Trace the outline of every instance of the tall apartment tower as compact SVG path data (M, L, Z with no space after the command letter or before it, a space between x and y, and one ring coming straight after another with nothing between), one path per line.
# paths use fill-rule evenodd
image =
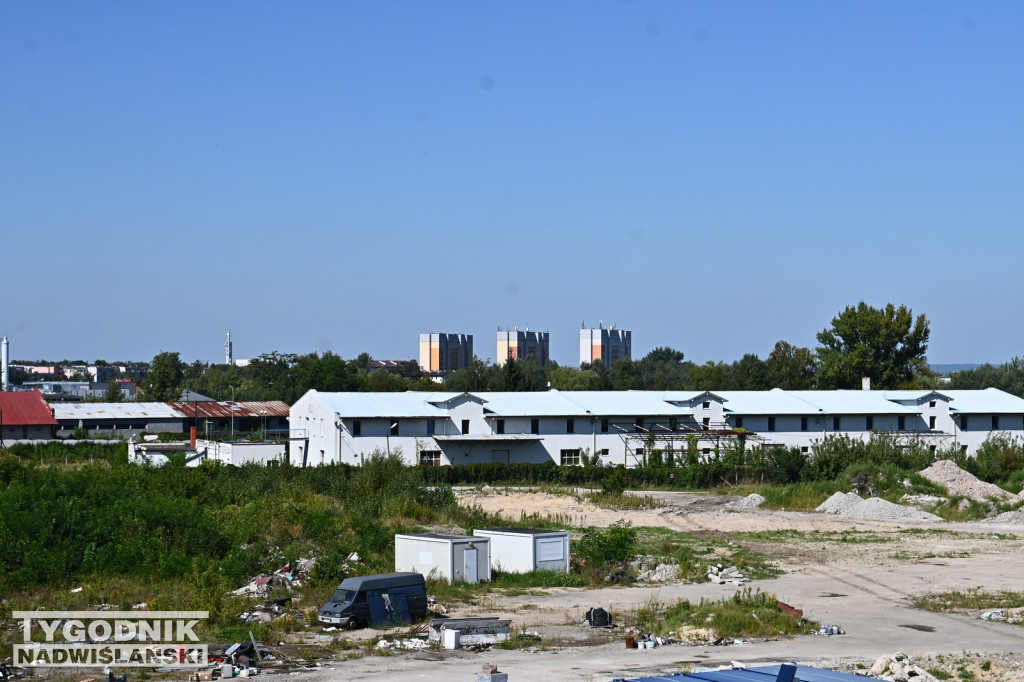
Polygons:
M443 333L428 333L419 335L419 363L424 372L436 372L445 373L468 367L473 358L473 336L465 334Z
M530 332L529 330L521 331L516 327L512 330L498 330L497 335L497 348L496 361L499 366L504 364L507 359L522 359L530 357L534 358L540 366L546 365L549 359L550 347L550 332Z
M603 329L603 324L599 324L599 328L582 328L580 332L580 364L601 360L609 369L615 361L622 358L631 359L631 331L615 329L614 323L609 329Z

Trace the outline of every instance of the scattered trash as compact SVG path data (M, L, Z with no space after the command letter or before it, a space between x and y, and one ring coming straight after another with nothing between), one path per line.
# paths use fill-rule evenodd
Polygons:
M275 589L280 588L290 590L294 587L302 587L304 582L315 563L315 557L310 556L287 564L271 574L262 574L254 577L245 585L231 592L237 596L266 597Z
M259 605L254 606L241 614L238 619L239 624L262 623L268 623L282 616L286 613L286 607L291 604L293 597L287 597L270 599Z
M820 629L815 633L824 636L841 635L846 635L845 631L837 626L833 625L822 625Z
M600 607L589 609L586 614L585 617L586 622L592 627L611 627L613 624L611 613Z
M83 591L83 587L78 587L70 590L70 593L80 593Z

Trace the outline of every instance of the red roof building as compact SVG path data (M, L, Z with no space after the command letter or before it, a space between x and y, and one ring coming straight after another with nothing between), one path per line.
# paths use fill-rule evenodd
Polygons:
M37 390L32 391L0 392L0 433L3 441L29 439L52 439L57 425L52 410L44 400L41 393Z

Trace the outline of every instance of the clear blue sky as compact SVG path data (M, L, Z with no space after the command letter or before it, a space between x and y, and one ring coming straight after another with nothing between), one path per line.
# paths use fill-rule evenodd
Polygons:
M813 348L816 334L847 304L901 302L932 321L931 362L1001 362L1023 353L1024 2L1005 2L641 2L608 1L417 2L52 2L0 1L0 224L4 236L0 333L10 336L13 358L148 359L161 350L179 351L185 360L222 361L225 331L232 330L236 356L332 350L347 358L364 351L380 359L415 358L419 332L471 332L478 356L493 358L498 325L550 330L554 360L574 365L581 319L633 330L634 356L668 344L695 361L738 359L746 351L766 356L778 339Z

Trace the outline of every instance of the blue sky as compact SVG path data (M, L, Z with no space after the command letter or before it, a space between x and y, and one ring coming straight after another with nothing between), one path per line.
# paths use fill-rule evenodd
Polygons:
M738 359L746 351L766 356L778 339L813 348L816 335L846 304L900 302L931 320L931 362L1002 362L1022 353L1021 221L1024 214L1024 3L1014 2L370 2L6 2L0 3L0 208L5 247L0 277L6 291L0 322L14 358L149 359L161 350L179 351L185 360L221 361L225 331L232 331L236 356L332 350L348 358L365 351L380 359L413 358L421 331L472 333L478 356L493 359L498 326L550 330L553 360L575 364L580 323L614 322L633 331L634 356L668 344L695 361Z

